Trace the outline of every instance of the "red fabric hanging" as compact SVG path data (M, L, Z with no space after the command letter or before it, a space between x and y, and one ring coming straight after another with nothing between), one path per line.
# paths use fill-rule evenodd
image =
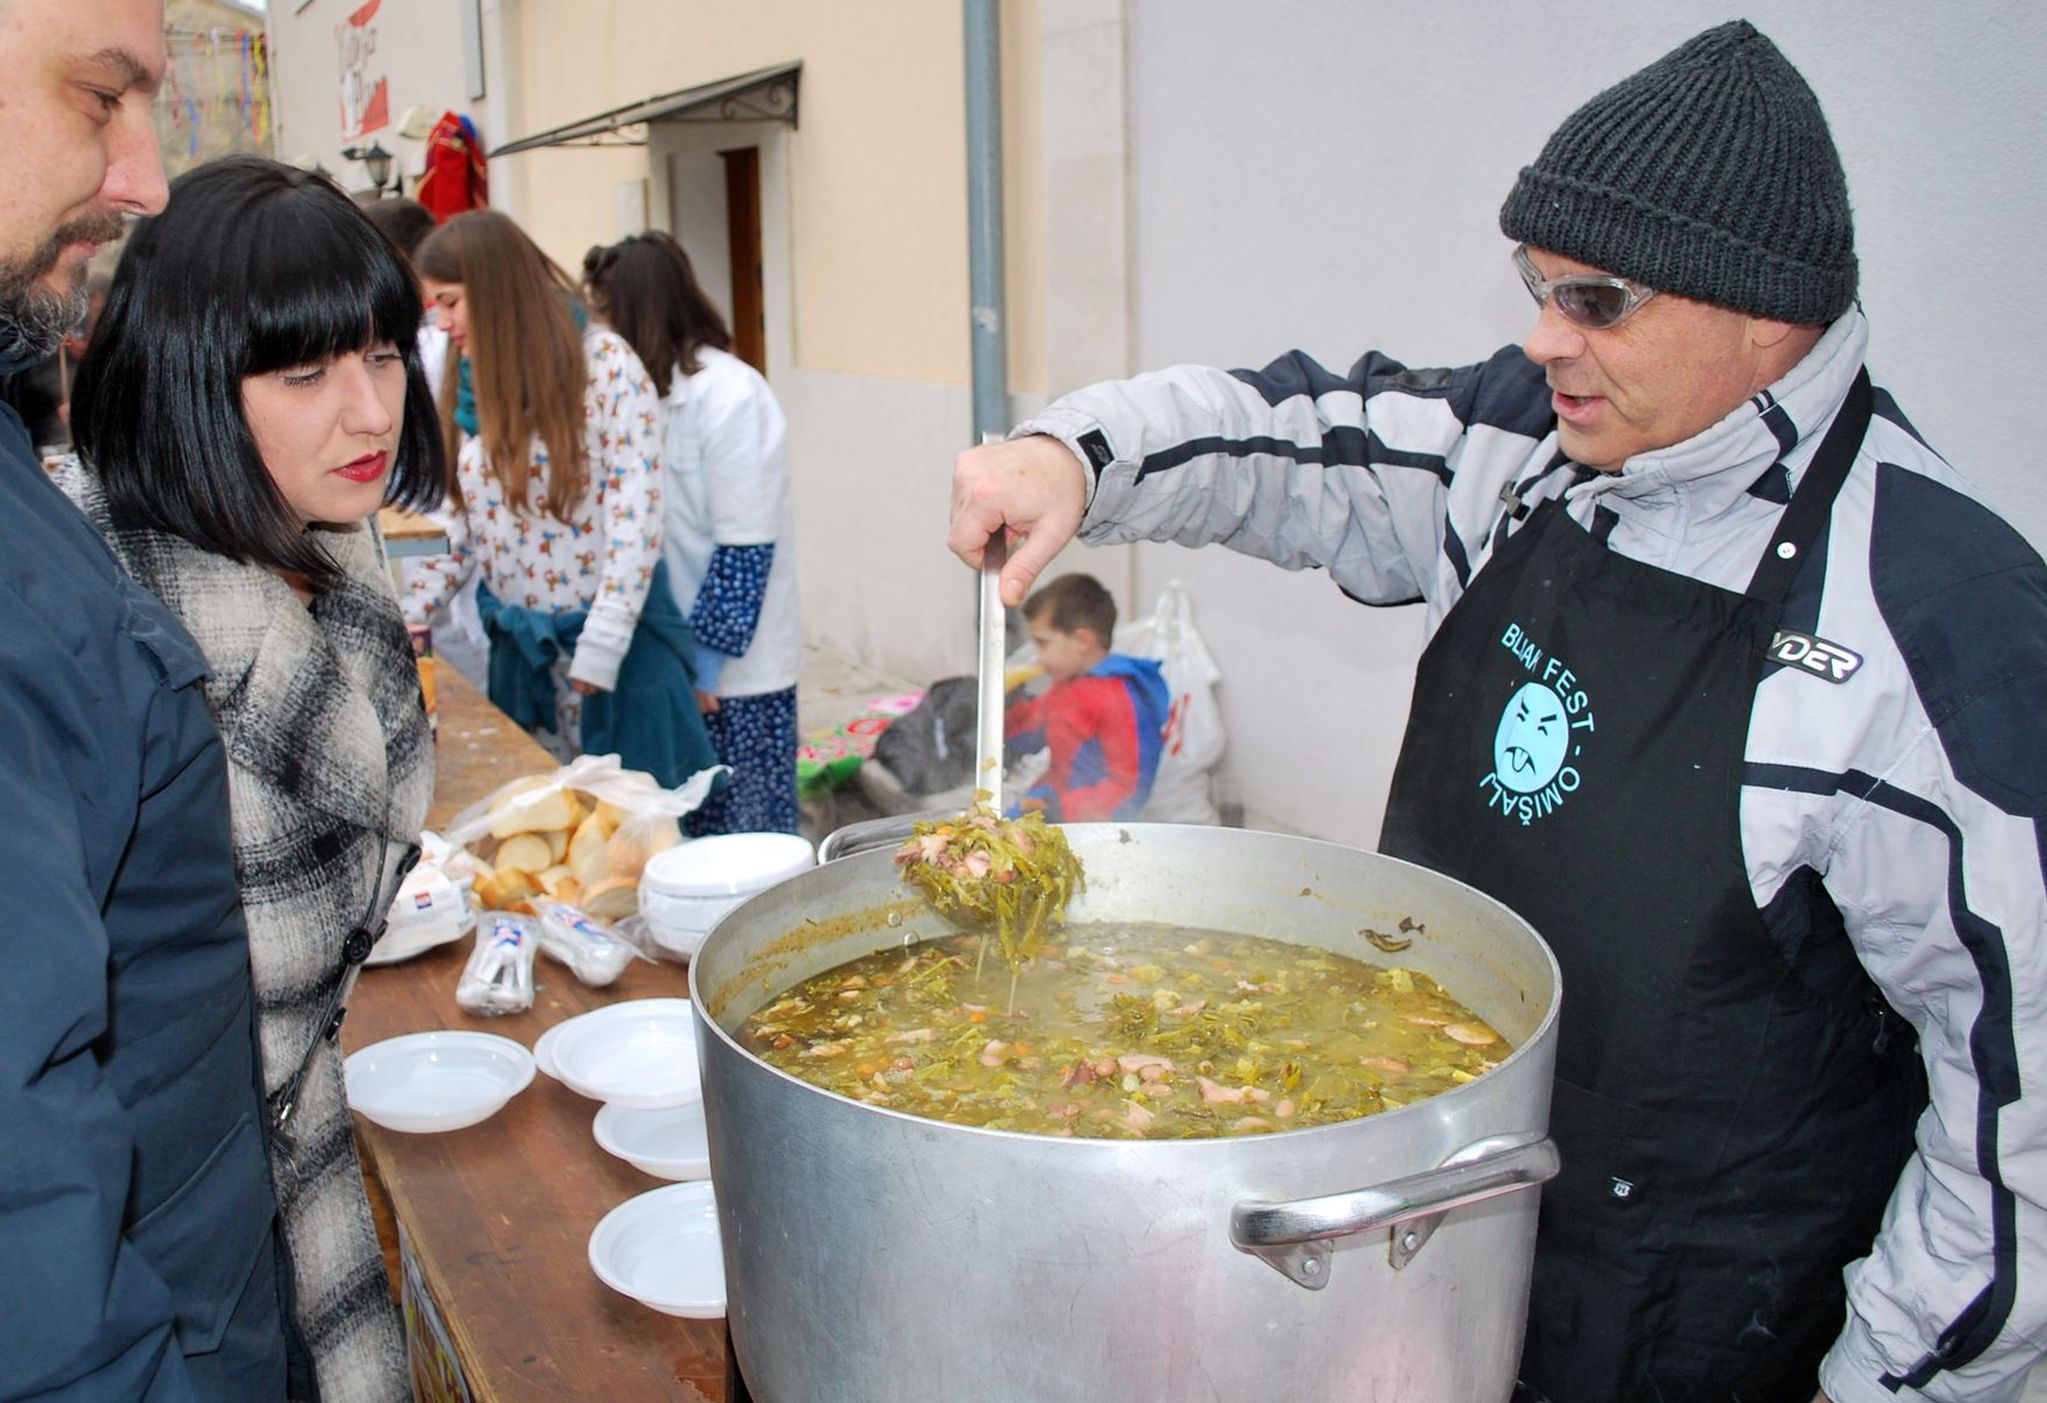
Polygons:
M472 123L450 111L441 117L428 136L424 172L413 194L442 224L460 212L488 207L487 159Z

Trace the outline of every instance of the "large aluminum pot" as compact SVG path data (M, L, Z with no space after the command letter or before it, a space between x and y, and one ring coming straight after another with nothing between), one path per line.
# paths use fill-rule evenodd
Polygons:
M843 1099L768 1067L734 1040L745 1019L789 985L854 957L950 929L903 886L886 850L835 860L755 896L716 926L690 970L727 1279L729 1323L743 1375L761 1403L1167 1403L1346 1400L1392 1403L1500 1403L1511 1393L1527 1304L1539 1183L1556 1173L1547 1127L1560 978L1553 956L1522 919L1475 890L1408 863L1324 842L1241 830L1104 823L1066 828L1088 876L1072 920L1152 920L1277 938L1425 971L1505 1034L1518 1049L1494 1071L1454 1091L1374 1117L1286 1133L1226 1139L1150 1142L1066 1139L947 1125ZM1359 932L1394 932L1405 918L1422 926L1399 956L1380 955Z

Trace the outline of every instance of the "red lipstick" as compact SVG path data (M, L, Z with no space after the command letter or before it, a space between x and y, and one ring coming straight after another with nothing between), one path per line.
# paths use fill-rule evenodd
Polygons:
M387 469L388 456L385 452L379 451L363 456L335 470L337 474L352 482L365 483L373 482L383 477Z

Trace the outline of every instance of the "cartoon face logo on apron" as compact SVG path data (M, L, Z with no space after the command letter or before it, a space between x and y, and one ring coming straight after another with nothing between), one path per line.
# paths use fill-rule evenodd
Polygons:
M1532 677L1515 691L1501 713L1493 741L1493 770L1479 780L1491 809L1526 826L1557 811L1580 788L1581 772L1575 763L1596 727L1591 701L1572 669L1562 660L1546 652L1516 624L1509 624L1499 641Z

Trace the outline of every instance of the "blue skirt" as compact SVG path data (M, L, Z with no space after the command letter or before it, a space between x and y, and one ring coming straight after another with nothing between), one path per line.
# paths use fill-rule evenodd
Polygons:
M763 831L798 832L799 819L796 774L797 728L796 687L751 696L720 698L720 710L703 716L719 761L732 769L728 786L683 820L686 832L693 837L727 833Z

